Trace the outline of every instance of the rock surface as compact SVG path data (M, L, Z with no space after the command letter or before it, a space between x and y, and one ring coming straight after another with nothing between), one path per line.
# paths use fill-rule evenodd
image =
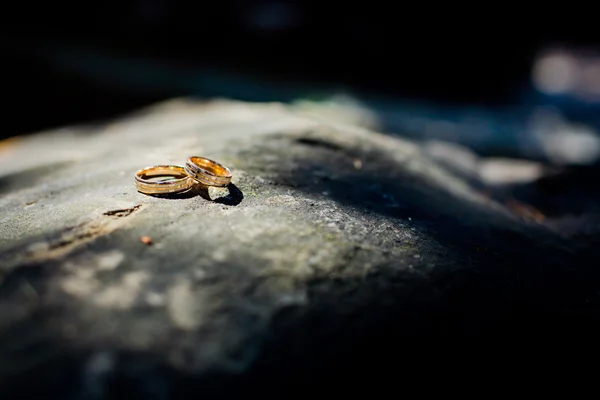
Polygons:
M3 399L25 394L35 398L92 399L115 398L187 398L190 394L228 398L259 394L263 397L309 388L318 383L337 390L351 390L349 382L377 375L382 368L381 359L403 364L421 343L430 351L450 337L510 337L569 332L597 334L600 278L593 239L575 240L534 219L523 218L432 158L416 144L334 120L320 119L279 104L252 104L224 101L200 103L189 100L175 100L108 123L60 129L3 142L0 146L0 388ZM201 155L218 160L233 169L233 184L225 190L197 189L184 195L162 198L136 192L132 177L139 168L157 164L183 164L189 155Z

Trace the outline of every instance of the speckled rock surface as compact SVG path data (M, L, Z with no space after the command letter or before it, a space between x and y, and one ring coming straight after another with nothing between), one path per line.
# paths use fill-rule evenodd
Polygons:
M341 389L333 377L369 379L383 365L375 359L406 360L420 342L429 349L448 336L512 336L572 329L597 333L599 276L589 248L536 221L520 218L429 158L417 144L341 123L309 117L278 104L249 104L221 101L208 103L174 100L109 123L62 129L4 142L0 148L0 384L4 399L18 393L44 398L93 399L116 398L188 398L191 394L225 398L254 394L279 396L293 384L296 391L318 383ZM231 167L234 177L228 190L196 190L178 197L154 198L137 192L133 182L134 171L151 164L184 163L189 155L203 155Z

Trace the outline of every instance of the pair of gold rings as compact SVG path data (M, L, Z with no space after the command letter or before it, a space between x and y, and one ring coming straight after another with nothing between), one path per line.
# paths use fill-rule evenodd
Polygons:
M136 186L139 191L146 194L169 194L185 192L197 184L201 184L205 186L225 187L230 183L232 176L231 171L226 167L215 161L202 157L192 156L186 161L185 166L171 165L159 165L145 168L136 172L135 179ZM152 179L152 178L163 177L167 179L161 180Z

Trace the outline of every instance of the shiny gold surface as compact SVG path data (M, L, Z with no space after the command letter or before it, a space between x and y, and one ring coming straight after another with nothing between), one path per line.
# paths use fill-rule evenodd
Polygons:
M220 186L218 187L226 186L231 182L232 174L228 168L217 162L203 157L191 156L193 157L189 157L185 165L185 170L189 175L197 181L207 186Z
M174 165L159 165L142 169L136 172L135 179L136 186L139 191L146 194L163 194L183 192L189 189L193 186L194 182L185 171L183 167ZM152 180L147 178L156 178L158 177L165 177L165 180Z

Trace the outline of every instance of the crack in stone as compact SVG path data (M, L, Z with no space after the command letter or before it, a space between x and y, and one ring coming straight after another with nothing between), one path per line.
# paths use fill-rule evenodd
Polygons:
M103 215L110 216L122 217L126 217L130 215L141 207L141 203L137 205L129 208L113 210L108 211L104 213L103 214Z
M27 263L32 262L40 262L63 257L76 248L97 238L108 234L120 227L126 221L123 217L128 217L141 208L141 203L132 207L123 209L111 210L103 213L101 217L82 224L67 228L63 230L57 239L48 243L44 246L39 246L40 250L34 251L23 261Z

